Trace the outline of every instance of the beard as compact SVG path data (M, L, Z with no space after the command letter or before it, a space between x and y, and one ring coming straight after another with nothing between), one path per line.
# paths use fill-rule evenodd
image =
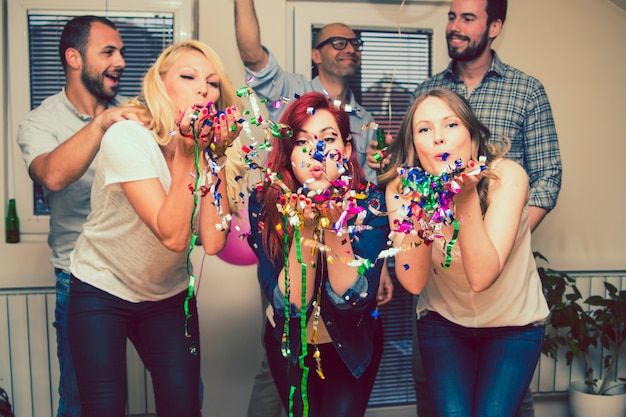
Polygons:
M112 102L117 93L118 87L117 85L107 90L104 86L104 81L105 73L94 76L90 73L90 69L88 65L86 65L81 72L81 81L87 90L95 97L100 100L107 102Z
M447 42L448 46L448 53L450 58L454 60L461 61L471 61L483 54L489 44L489 39L487 31L485 31L482 36L480 40L477 44L470 41L468 45L464 50L460 51L454 47L451 47L449 39L451 35L449 33L446 37Z

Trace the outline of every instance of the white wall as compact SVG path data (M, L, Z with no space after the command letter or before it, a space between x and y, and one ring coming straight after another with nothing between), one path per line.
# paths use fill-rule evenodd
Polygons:
M536 248L549 257L552 267L564 269L623 269L626 265L626 218L617 214L622 213L625 200L619 181L623 157L626 153L626 133L621 126L626 113L626 80L623 75L626 62L626 13L608 0L526 0L522 1L509 1L509 16L497 48L505 61L537 77L544 83L552 105L560 141L564 168L562 189L557 206L532 237Z
M547 218L534 235L535 246L550 259L552 267L567 269L625 269L626 260L623 254L626 246L626 221L623 215L624 198L618 168L626 151L626 139L623 126L626 107L626 79L623 75L626 61L626 13L608 0L511 0L509 4L509 16L496 47L503 60L538 78L544 83L552 104L560 140L564 166L563 187L557 208ZM205 414L212 416L244 416L252 381L260 356L260 306L254 267L236 267L209 256L205 261L200 294L203 360L203 375L205 383ZM48 260L49 250L43 237L25 239L19 245L8 245L0 240L0 287L52 286L54 279ZM218 51L230 73L236 87L246 83L235 44L232 0L199 0L199 37ZM287 63L286 0L256 0L263 42L271 48L280 62ZM0 197L7 195L6 172L7 168L6 145L0 148ZM3 52L0 56L0 97L4 97L6 90L6 63ZM437 59L435 71L440 71L448 62ZM197 250L193 256L198 269L202 256ZM0 113L0 126L6 126L6 114ZM320 7L332 9L333 3L321 3ZM2 29L0 37L3 46L5 33ZM235 395L238 401L226 401ZM0 199L6 210L6 199ZM4 222L0 228L4 236ZM2 108L7 109L3 98Z

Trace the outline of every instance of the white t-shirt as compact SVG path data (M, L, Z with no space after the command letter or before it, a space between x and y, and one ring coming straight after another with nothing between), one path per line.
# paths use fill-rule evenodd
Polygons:
M177 253L166 248L139 217L131 205L121 188L120 183L153 178L159 178L167 194L171 183L171 175L161 151L150 131L134 121L126 120L114 124L103 137L100 150L96 159L96 171L91 194L92 210L88 217L71 257L70 272L82 281L129 302L156 301L171 297L185 290L188 286L189 276L187 272L187 252Z

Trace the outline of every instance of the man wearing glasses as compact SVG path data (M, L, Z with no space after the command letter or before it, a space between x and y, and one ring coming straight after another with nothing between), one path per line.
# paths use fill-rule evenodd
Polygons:
M273 54L261 44L259 24L256 15L253 0L235 0L235 20L238 49L246 71L250 86L258 96L267 100L266 104L270 119L277 123L286 105L286 101L310 91L321 91L334 101L341 103L349 113L354 145L358 153L358 159L365 172L367 180L376 183L376 171L366 164L366 152L370 141L375 140L375 130L370 128L375 121L370 113L357 102L349 88L349 83L360 67L362 42L349 26L339 23L333 23L325 26L318 32L313 41L311 56L319 75L312 80L305 75L286 72L278 64Z

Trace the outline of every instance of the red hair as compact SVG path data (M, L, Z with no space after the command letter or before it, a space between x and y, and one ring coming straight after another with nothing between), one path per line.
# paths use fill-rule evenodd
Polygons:
M295 138L312 114L310 109L328 111L336 120L344 145L348 144L351 139L350 122L349 116L343 109L334 107L323 93L316 92L309 92L296 99L292 100L285 110L280 120L281 124L288 125L293 130L293 138L272 138L272 149L268 154L267 165L268 169L278 174L285 185L290 191L295 192L302 186L295 178L291 161L291 155L295 145ZM262 232L264 245L267 255L276 262L282 262L284 247L284 239L285 227L282 216L275 207L282 193L280 189L266 180L261 197L263 201L264 228ZM353 188L363 182L365 177L362 167L358 163L356 155L356 147L352 146L353 150L349 159L347 171L352 177ZM287 231L290 241L294 233L291 226Z

